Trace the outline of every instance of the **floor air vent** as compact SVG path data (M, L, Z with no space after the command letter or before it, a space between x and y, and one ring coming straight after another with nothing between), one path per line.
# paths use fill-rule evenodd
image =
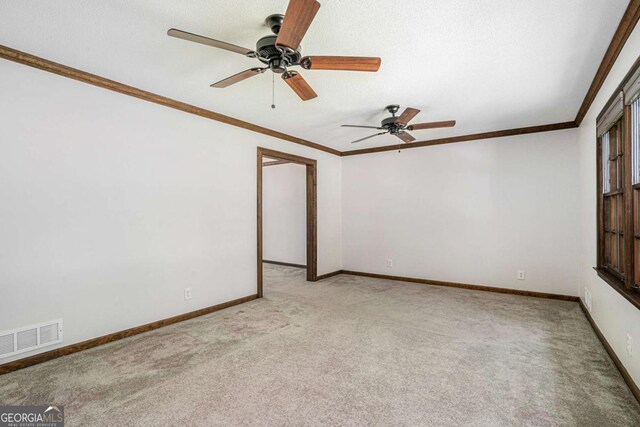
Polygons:
M8 357L25 352L34 350L51 345L62 342L63 335L62 320L51 321L7 331L0 332L0 359Z

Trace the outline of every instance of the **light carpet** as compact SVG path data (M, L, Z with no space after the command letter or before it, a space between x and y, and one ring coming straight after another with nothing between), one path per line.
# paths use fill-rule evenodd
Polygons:
M265 265L265 298L1 376L0 381L0 404L65 404L66 426L139 426L296 425L562 426L640 426L640 408L592 330L577 303L341 275L315 283L306 283L302 269Z

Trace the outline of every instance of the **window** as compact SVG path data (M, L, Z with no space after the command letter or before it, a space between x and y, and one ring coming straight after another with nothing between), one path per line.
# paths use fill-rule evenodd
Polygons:
M633 264L634 268L632 288L638 288L640 285L640 97L636 97L630 104L630 136L632 155L631 179L632 189L632 228L634 261Z
M614 125L601 136L602 166L603 230L603 255L602 266L606 267L619 278L624 278L625 255L624 244L625 235L623 214L624 210L624 145L622 141L622 122L620 118Z
M597 271L605 280L640 308L640 295L637 291L640 287L640 68L631 73L600 115L597 122L598 200L598 262Z

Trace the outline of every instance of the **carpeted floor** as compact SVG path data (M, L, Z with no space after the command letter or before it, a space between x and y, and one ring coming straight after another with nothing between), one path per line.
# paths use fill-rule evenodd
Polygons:
M341 275L316 283L305 283L303 269L265 265L265 298L16 372L0 377L0 404L65 404L67 426L183 425L192 426L266 425L553 426L640 426L640 408L594 334L576 303Z

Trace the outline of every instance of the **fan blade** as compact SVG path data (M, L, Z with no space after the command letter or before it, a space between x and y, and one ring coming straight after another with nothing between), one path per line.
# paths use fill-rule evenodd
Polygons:
M415 141L415 138L408 133L403 131L395 135L399 138L403 141L403 142L408 143Z
M395 122L396 124L407 125L409 121L411 121L420 111L420 110L412 108L406 108L401 115L397 118Z
M362 138L351 142L352 143L357 143L374 137L388 133L386 132L382 132L380 133L379 133Z
M450 121L444 121L434 122L422 123L410 125L407 129L410 130L420 130L425 129L440 128L451 127L455 126L456 122L454 119Z
M194 34L172 28L166 33L170 36L193 42L199 43L218 48L241 54L247 56L254 56L255 52L252 50L225 42Z
M380 69L381 59L377 57L359 57L337 56L313 56L311 57L304 57L300 62L301 66L306 69L317 70L334 70L357 71L377 72Z
M296 93L303 101L305 101L318 97L314 90L310 87L304 78L298 73L294 71L288 71L282 74L282 78Z
M385 129L385 128L373 126L369 126L353 125L341 125L341 127L357 128L361 128L378 129L380 130Z
M285 47L295 51L299 47L302 40L309 27L320 7L320 3L315 0L290 0L284 16L284 20L277 37L276 45Z
M236 74L232 76L217 82L211 85L211 87L218 88L225 88L229 86L251 77L263 73L267 68L252 68Z

